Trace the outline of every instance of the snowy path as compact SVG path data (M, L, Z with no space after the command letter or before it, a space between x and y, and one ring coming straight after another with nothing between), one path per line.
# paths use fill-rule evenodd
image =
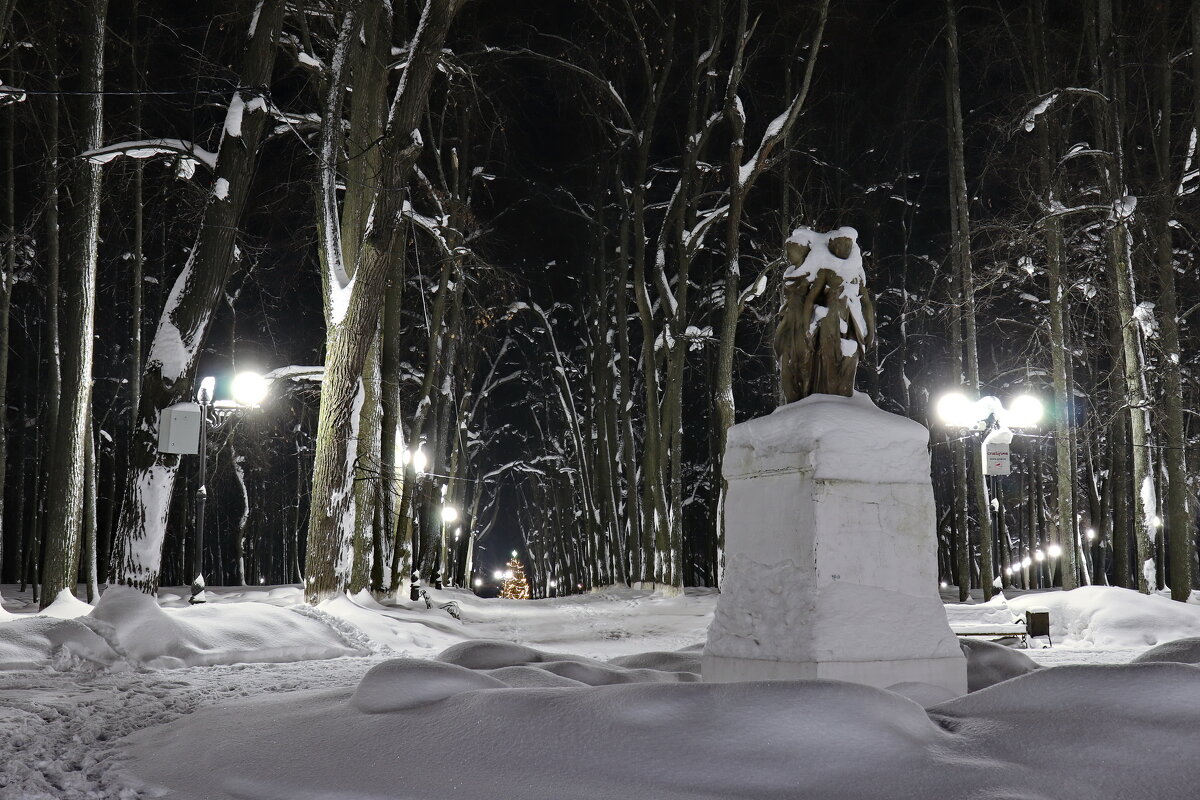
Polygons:
M124 800L141 797L121 776L120 738L146 727L163 724L204 706L258 695L301 690L353 686L379 658L344 658L291 663L203 667L166 671L85 675L47 671L0 672L0 798L7 800L91 800L117 798Z

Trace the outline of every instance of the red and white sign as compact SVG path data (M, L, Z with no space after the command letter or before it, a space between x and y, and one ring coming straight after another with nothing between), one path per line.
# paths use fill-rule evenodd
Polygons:
M1009 443L993 442L988 442L983 444L983 471L985 475L1009 475L1011 471L1010 447Z

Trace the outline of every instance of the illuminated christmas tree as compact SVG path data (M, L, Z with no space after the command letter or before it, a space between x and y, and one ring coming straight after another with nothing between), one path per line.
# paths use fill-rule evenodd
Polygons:
M504 580L500 593L500 598L511 599L530 599L529 587L522 563L517 557L515 550L511 559L507 562Z

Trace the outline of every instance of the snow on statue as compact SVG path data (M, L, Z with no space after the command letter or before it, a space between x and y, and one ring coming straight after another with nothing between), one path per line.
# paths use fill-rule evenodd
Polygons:
M855 228L843 227L824 234L802 226L796 229L784 244L791 265L783 275L784 301L774 343L780 366L785 401L791 403L813 394L852 395L856 368L860 356L874 341L874 308L865 286L865 274Z

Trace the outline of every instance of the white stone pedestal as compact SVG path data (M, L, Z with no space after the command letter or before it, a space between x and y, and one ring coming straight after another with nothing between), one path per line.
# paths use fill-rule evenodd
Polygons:
M878 410L864 394L850 398L818 394L782 407L770 415L732 427L722 471L729 484L726 499L726 566L721 592L703 656L703 680L713 682L776 679L823 678L851 681L884 688L901 682L921 682L941 686L959 695L967 692L966 663L937 594L935 520L926 429L914 421Z

